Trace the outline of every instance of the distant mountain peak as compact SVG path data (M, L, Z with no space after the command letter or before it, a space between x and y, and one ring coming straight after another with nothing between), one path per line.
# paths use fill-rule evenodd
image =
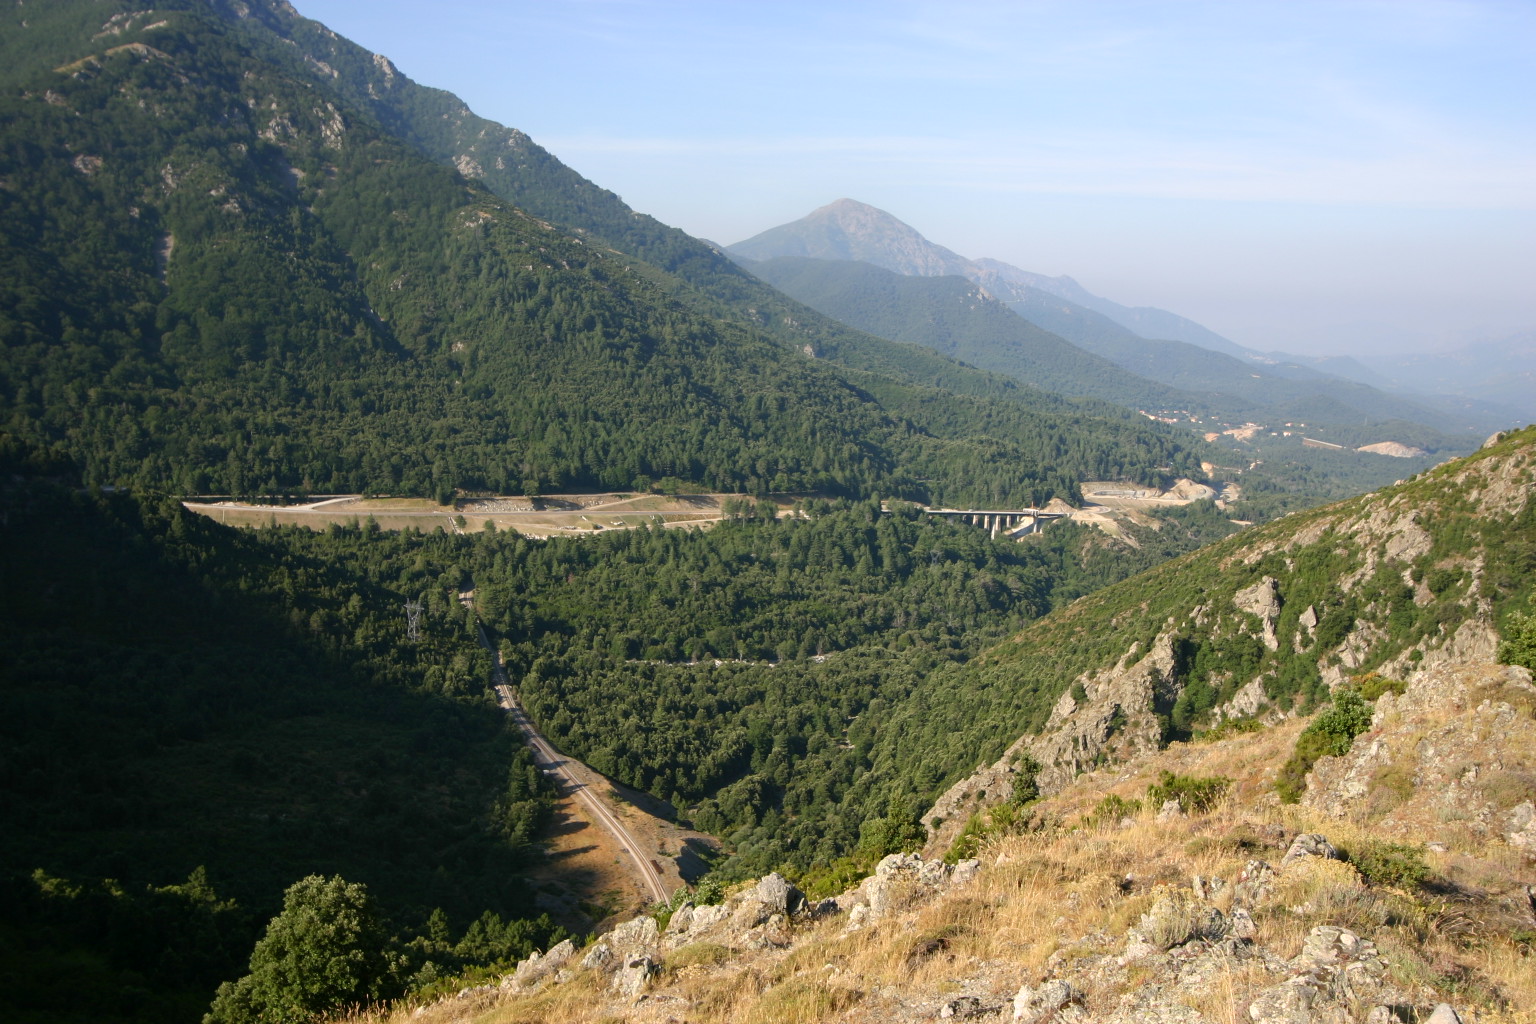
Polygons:
M800 220L777 227L728 248L733 254L752 261L784 256L865 262L906 276L972 276L972 261L926 239L918 231L887 212L857 200L842 198L815 210Z

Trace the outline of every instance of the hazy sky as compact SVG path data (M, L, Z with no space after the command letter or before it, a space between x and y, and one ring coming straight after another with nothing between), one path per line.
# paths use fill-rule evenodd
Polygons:
M1243 2L1018 2L803 0L294 0L300 11L392 60L412 79L458 93L479 114L523 130L580 173L665 222L722 244L736 242L844 196L881 207L962 256L991 256L1039 273L1071 275L1092 292L1126 303L1170 308L1249 346L1311 352L1380 348L1391 338L1413 347L1450 334L1536 329L1536 0L1500 2Z

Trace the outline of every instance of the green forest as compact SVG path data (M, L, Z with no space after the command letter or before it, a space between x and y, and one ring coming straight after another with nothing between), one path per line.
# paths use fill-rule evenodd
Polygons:
M34 966L34 983L7 992L21 1020L69 961L89 962L90 1020L183 1017L221 981L232 979L286 887L306 875L334 874L368 887L410 967L399 983L428 986L443 972L511 961L556 934L518 877L549 808L549 791L489 694L490 661L475 626L488 624L531 711L558 744L728 840L720 877L822 868L855 847L864 821L948 780L923 749L878 766L871 755L888 712L906 702L924 680L1075 596L1234 529L1209 505L1172 511L1132 557L1091 532L1062 523L1022 545L904 507L883 516L876 501L812 500L783 519L745 496L731 507L732 519L707 532L648 529L542 542L511 533L387 533L371 526L230 531L167 500L81 490L57 458L7 439L3 456L6 581L4 819L0 861L16 913L0 924L0 945ZM408 641L403 604L423 604L422 639Z
M849 347L875 353L863 368L811 357L747 319L718 317L723 300L692 301L699 290L663 269L548 226L392 136L372 117L259 56L237 30L190 2L152 31L153 46L86 47L74 61L36 74L2 99L0 220L0 419L12 434L76 458L89 483L236 495L348 492L429 495L646 487L668 479L704 490L882 495L960 503L1040 503L1054 495L1072 499L1081 478L1199 475L1198 455L1172 432L1108 405L1082 405L957 366L918 383L914 351L863 337Z

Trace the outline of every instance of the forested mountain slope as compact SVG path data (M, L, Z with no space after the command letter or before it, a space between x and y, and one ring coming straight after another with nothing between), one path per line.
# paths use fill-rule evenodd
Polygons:
M1060 394L1095 397L1142 410L1180 409L1204 412L1222 397L1180 391L1137 376L1027 321L963 276L903 276L865 262L786 257L743 264L757 276L812 307L857 328L894 340L922 344L943 354ZM1226 399L1224 405L1250 413L1254 407Z
M0 995L8 1020L193 1020L219 981L232 980L283 889L310 873L366 884L389 923L396 992L430 986L439 973L508 962L552 932L519 881L523 855L548 807L543 784L488 695L490 670L473 625L488 624L527 706L565 750L662 799L729 841L731 877L774 864L823 871L858 845L868 822L913 822L917 807L871 770L870 752L928 672L963 660L1056 604L1233 530L1208 504L1175 511L1136 531L1139 549L1111 547L1096 531L1062 524L1027 544L992 539L982 530L906 511L883 516L873 502L811 502L781 521L744 499L731 520L708 532L644 529L541 542L503 532L386 534L373 527L231 531L168 502L86 493L70 479L69 467L6 440L0 447L0 563L8 628L0 639L0 731L4 731L0 946L33 979ZM920 749L892 766L930 788L939 783ZM423 601L422 639L409 638L402 604ZM84 963L69 987L54 982L68 962ZM474 615L458 600L473 586Z
M75 4L50 5L23 33L71 35L63 64L35 69L6 95L0 224L3 229L3 412L14 433L79 454L89 481L145 484L194 492L526 490L558 486L641 487L666 477L719 489L872 491L957 501L1034 501L1071 491L1083 476L1198 471L1171 434L1118 413L1108 419L993 379L962 396L867 372L846 375L748 324L723 322L679 299L675 277L543 225L402 141L314 74L289 71L206 5L184 1L146 15L112 3L84 5L103 19L87 34Z
M458 571L448 546L354 529L305 536L226 530L169 502L82 492L66 466L0 438L0 707L0 959L7 967L0 1017L15 1022L197 1021L219 983L237 976L286 887L308 874L338 874L369 887L402 948L414 938L408 973L514 960L555 933L521 878L533 840L547 819L552 795L503 714L485 694L489 663L453 594ZM401 606L406 597L427 599L421 641L407 643Z

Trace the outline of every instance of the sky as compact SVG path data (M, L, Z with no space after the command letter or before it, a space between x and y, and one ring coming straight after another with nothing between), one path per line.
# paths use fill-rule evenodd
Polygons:
M1124 0L819 0L293 0L299 11L391 60L413 80L457 93L476 113L525 132L573 169L659 220L720 244L732 244L845 196L882 208L962 256L1000 259L1032 272L1071 276L1090 291L1121 303L1168 308L1252 348L1319 354L1431 349L1536 329L1536 1Z

